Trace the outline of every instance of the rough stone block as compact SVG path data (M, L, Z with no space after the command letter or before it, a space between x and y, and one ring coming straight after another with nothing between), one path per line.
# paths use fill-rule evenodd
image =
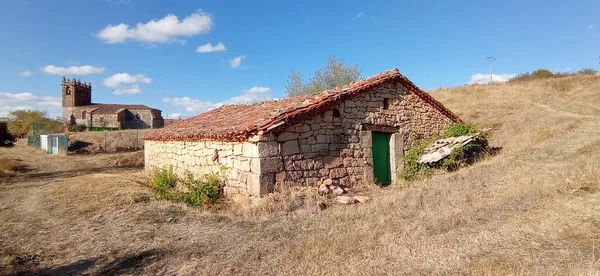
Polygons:
M312 149L311 145L300 145L300 151L303 153L309 153L313 150Z
M312 145L312 152L315 153L321 153L329 150L329 145L327 144L314 144L316 145Z
M269 173L265 174L261 174L260 177L260 195L265 194L273 192L275 188L276 179L275 178L275 173Z
M323 159L325 167L329 169L332 168L337 168L342 166L343 165L343 161L342 158L338 157L331 156L327 156Z
M348 175L347 172L345 168L333 168L335 169L331 169L330 172L329 177L333 179L338 179L344 177Z
M310 126L306 124L302 124L302 125L296 127L295 130L295 131L300 133L310 131L311 129L311 127Z
M256 144L252 143L244 143L243 146L243 155L247 157L259 157L258 148Z
M282 132L277 138L277 139L279 142L283 142L292 140L297 139L299 138L299 134L296 132Z
M249 172L251 171L250 166L250 160L248 159L246 160L244 160L240 161L240 164L239 169L242 171Z
M250 161L250 171L256 173L261 173L261 160L258 158L252 158Z
M259 157L270 157L279 156L279 144L276 142L259 142L258 141L257 146Z
M283 165L282 158L280 157L271 157L267 158L261 158L260 161L260 169L261 173L274 173L283 170Z
M317 141L317 143L328 143L329 141L328 136L326 135L317 135L316 139Z
M298 181L303 179L303 172L301 171L287 171L286 181Z
M282 154L286 156L299 153L300 151L299 145L297 140L286 141L282 146Z

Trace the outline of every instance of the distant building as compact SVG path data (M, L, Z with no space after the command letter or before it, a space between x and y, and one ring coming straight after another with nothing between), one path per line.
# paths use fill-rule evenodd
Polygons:
M164 121L160 110L143 105L132 104L104 104L91 102L92 90L91 83L81 83L81 81L76 79L70 80L62 77L62 96L63 120L72 124L83 124L89 127L106 127L124 129L149 128L160 128L164 126Z

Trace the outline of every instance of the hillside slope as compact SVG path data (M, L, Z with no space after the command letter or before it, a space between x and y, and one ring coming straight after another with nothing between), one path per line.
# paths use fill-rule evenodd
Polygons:
M564 78L514 83L469 86L432 91L433 95L465 120L493 128L490 145L502 147L499 154L453 173L438 174L427 180L393 185L384 189L372 187L372 202L350 206L335 206L319 212L307 210L278 213L227 210L207 213L164 201L130 204L130 193L150 193L143 169L128 161L139 153L91 155L61 157L42 154L31 148L0 149L0 155L17 160L26 168L0 184L0 275L23 271L25 275L54 274L215 275L567 275L599 275L598 248L600 241L600 76L573 76Z

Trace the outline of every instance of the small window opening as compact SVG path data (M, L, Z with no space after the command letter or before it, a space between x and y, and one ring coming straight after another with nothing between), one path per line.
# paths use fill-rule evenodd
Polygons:
M388 110L389 108L389 99L385 98L384 99L383 104L383 108L384 110Z
M336 108L335 107L332 111L333 115L332 113L333 117L338 118L341 116L340 111Z

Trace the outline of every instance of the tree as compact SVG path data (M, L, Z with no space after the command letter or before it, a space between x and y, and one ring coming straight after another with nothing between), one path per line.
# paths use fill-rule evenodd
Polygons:
M362 78L362 70L356 65L346 65L341 61L337 61L335 57L331 55L327 67L315 70L315 76L307 82L303 82L303 76L298 72L292 72L288 78L288 84L286 88L285 95L288 97L303 95L315 94L328 89L332 89L336 87L343 86Z
M0 147L12 147L15 141L15 139L12 134L8 131L8 123L4 121L0 121Z
M46 111L32 110L17 110L9 112L8 118L8 128L9 132L13 135L17 137L23 137L29 134L36 135L40 133L32 133L34 132L32 128L34 124L42 128L43 132L47 133L50 132L54 132L61 124L60 120L50 118Z

